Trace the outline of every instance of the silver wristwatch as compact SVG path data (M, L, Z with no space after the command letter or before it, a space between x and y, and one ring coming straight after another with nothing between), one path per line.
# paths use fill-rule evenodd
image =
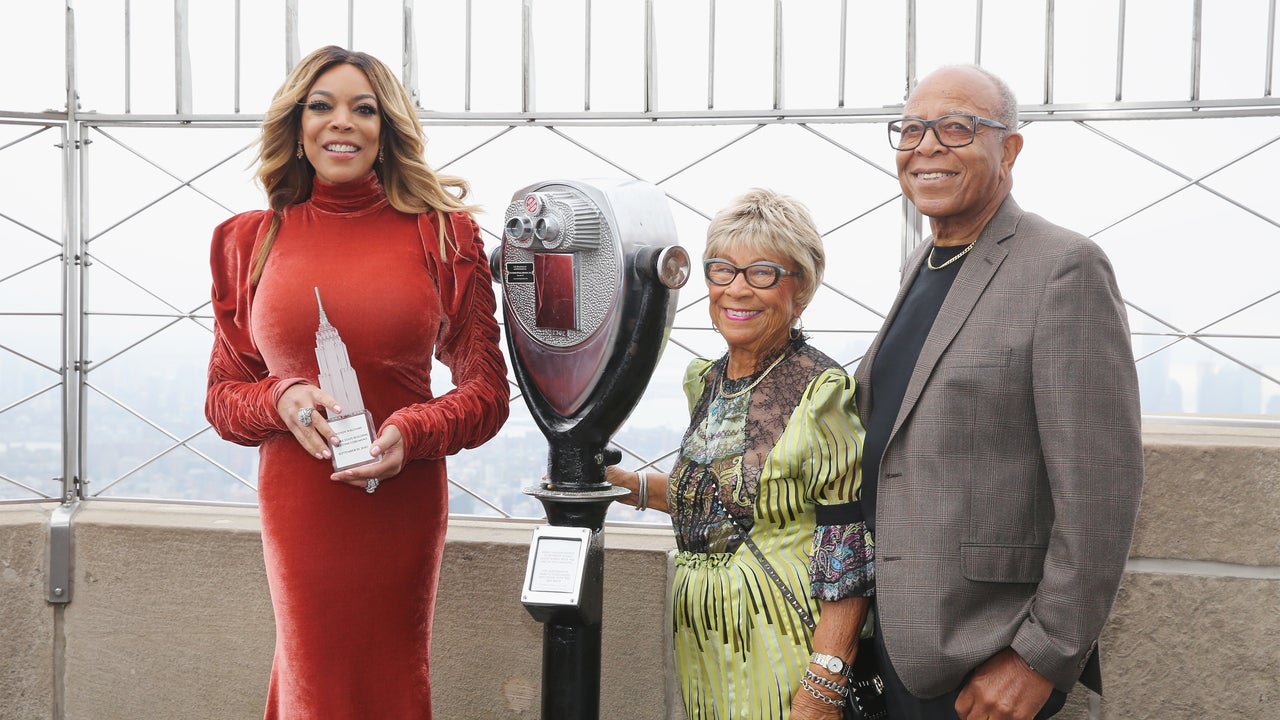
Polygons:
M832 655L814 652L810 662L824 668L830 672L842 676L847 668L847 663L839 657Z

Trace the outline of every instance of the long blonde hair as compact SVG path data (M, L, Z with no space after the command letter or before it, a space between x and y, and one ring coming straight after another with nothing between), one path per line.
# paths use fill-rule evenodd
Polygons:
M253 264L251 283L257 285L281 223L284 209L289 205L303 202L311 196L314 169L306 158L298 158L296 153L301 133L301 119L307 93L320 75L339 64L352 64L364 73L373 88L381 116L380 142L382 159L373 166L393 209L412 214L433 212L437 215L441 256L447 258L446 212L476 212L478 208L463 202L469 191L468 183L461 178L436 173L424 161L426 138L408 92L383 62L368 54L328 45L311 53L297 64L275 95L264 117L259 143L257 179L267 193L269 206L273 213L271 224Z

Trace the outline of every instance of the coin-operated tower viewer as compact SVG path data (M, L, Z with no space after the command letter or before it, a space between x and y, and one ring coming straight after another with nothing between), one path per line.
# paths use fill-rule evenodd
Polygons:
M561 180L533 184L515 193L505 213L502 245L489 257L495 280L502 284L506 334L515 375L531 414L550 444L545 483L524 490L542 501L550 525L535 529L521 599L533 617L544 624L542 719L593 720L599 716L604 516L613 500L629 492L605 482L605 468L620 458L606 445L639 400L661 356L675 314L677 291L690 277L690 257L676 242L675 226L664 193L641 181Z

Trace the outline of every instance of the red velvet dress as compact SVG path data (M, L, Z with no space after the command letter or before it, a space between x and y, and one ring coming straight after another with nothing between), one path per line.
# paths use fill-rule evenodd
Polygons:
M206 415L223 439L260 448L259 492L265 561L276 621L276 645L265 718L344 719L431 718L428 657L433 610L447 518L446 456L494 437L509 413L509 393L495 315L495 297L477 225L465 214L450 215L448 233L455 246L442 261L434 213L412 216L392 209L373 172L362 181L336 186L315 181L312 198L288 209L258 286L249 287L252 262L271 217L267 211L239 214L216 228L211 253L215 339L210 363ZM330 480L331 462L309 456L287 429L274 406L284 378L305 378L318 385L315 334L319 320L314 287L319 288L328 319L341 335L378 431L394 423L404 437L406 462L400 475L384 480L375 493ZM450 368L455 389L435 398L429 385L432 353Z

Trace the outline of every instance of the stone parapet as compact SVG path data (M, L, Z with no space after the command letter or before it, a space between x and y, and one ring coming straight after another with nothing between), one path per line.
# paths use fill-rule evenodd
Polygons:
M55 681L55 611L46 601L47 571L47 528L53 504L23 504L0 507L0 718L54 718Z
M1246 427L1222 428L1202 425L1148 424L1144 432L1146 482L1131 557L1221 562L1258 566L1280 566L1280 430Z
M0 718L97 720L108 718L187 720L260 718L275 639L256 508L99 501L84 502L74 518L72 602L63 606L47 603L48 525L55 503L0 504ZM1102 641L1105 700L1098 701L1078 686L1060 717L1066 720L1150 718L1181 720L1280 718L1280 458L1280 431L1154 424L1145 429L1147 479L1128 571ZM534 522L452 517L448 531L433 638L432 671L436 716L451 720L540 718L542 630L518 601ZM606 537L601 716L609 720L678 720L682 715L670 664L668 589L673 541L669 528L608 525Z

